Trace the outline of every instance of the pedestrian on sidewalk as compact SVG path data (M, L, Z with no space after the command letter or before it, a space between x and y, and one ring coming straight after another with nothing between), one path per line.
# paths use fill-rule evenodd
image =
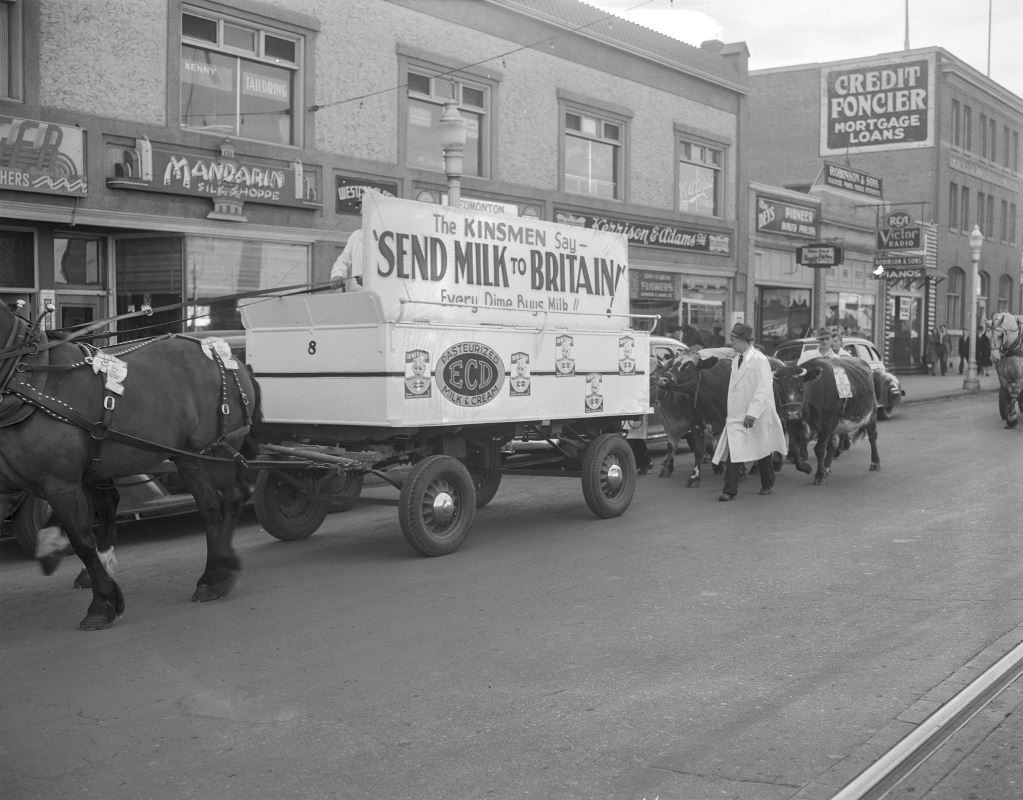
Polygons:
M742 463L757 461L761 484L760 495L771 495L774 483L773 453L786 451L785 433L775 406L773 376L767 357L752 345L753 329L744 323L736 323L729 334L731 345L738 354L732 361L727 398L727 414L725 428L719 440L711 463L725 463L725 482L719 501L733 500L738 491L739 471Z
M938 330L940 344L939 349L941 376L946 376L950 365L951 351L951 337L945 324L941 324Z
M964 372L964 366L968 358L969 346L969 336L965 331L959 341L958 347L959 363L959 373L961 376Z
M990 340L983 327L978 327L977 332L978 336L977 341L976 354L978 373L984 376L989 375L988 370L992 365Z

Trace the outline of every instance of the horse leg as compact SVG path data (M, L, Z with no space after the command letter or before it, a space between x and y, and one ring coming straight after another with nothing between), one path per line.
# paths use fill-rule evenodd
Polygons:
M93 597L86 615L78 626L84 630L96 630L109 627L124 610L125 606L122 592L107 570L97 551L92 531L93 518L90 501L85 487L79 484L65 484L54 490L45 492L47 500L53 508L58 520L66 532L72 548L83 563L88 573Z
M114 575L116 560L114 554L116 510L119 500L119 493L114 486L107 487L92 487L91 498L95 522L94 533L98 555L109 575ZM91 588L91 581L88 571L83 567L73 583L75 588Z
M226 596L236 584L241 567L240 562L231 545L235 525L244 494L242 489L234 481L218 490L209 471L196 459L183 457L177 460L178 473L183 485L194 497L198 511L206 526L207 557L204 571L197 582L197 587L192 597L193 602L205 602ZM234 475L235 471L233 464L227 467Z

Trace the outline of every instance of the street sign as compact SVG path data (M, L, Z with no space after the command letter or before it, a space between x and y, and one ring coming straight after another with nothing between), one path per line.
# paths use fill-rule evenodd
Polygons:
M825 244L814 244L796 248L796 257L797 263L803 266L814 268L823 268L832 267L843 263L843 248Z

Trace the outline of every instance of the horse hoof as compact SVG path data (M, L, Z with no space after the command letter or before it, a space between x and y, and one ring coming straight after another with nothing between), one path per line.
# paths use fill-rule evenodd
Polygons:
M690 478L687 482L687 488L699 488L701 485L701 478Z
M191 599L194 603L202 603L207 602L221 598L224 593L219 592L209 585L198 585Z
M116 620L116 615L112 613L104 614L93 614L89 613L79 624L79 628L86 631L99 630L112 626Z
M54 573L61 563L62 557L58 555L48 555L38 559L40 567L44 575L48 576Z
M874 463L873 462L870 466L869 471L875 472L880 471L881 471L881 467L880 464Z
M813 470L811 466L807 463L797 463L796 466L797 470L803 473L807 474L811 474Z
M1007 420L1006 424L1006 428L1010 429L1014 429L1017 425L1018 424L1018 420L1013 419L1015 420Z

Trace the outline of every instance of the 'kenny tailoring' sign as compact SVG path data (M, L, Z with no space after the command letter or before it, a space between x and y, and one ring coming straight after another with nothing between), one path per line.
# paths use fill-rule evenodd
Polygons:
M821 102L821 131L820 152L821 156L933 146L935 123L935 86L933 56L899 62L889 59L859 63L852 66L822 68L820 80Z

